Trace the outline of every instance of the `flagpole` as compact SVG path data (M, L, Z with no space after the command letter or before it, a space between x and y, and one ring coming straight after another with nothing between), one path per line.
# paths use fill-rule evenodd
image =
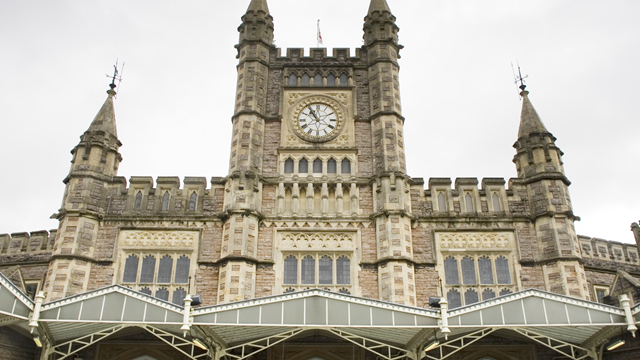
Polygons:
M317 46L315 47L319 48L319 43L320 39L319 37L320 31L319 24L320 20L318 20L317 23L317 37L316 35L317 42Z

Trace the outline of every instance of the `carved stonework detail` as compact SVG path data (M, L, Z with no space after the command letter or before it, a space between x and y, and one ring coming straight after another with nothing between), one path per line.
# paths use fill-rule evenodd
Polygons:
M301 250L306 249L347 249L351 250L355 248L355 233L332 233L292 232L290 233L283 233L281 239L281 248L286 249L297 249Z
M124 230L120 235L123 240L123 245L126 247L139 247L162 248L167 247L176 248L187 247L191 248L197 240L198 233L190 231L132 231Z
M501 249L510 250L516 246L512 241L513 237L511 233L438 233L438 240L441 249Z

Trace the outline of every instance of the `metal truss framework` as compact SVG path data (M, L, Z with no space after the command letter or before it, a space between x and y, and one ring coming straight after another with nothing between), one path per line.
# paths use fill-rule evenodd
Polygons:
M204 359L208 356L207 352L200 354L196 354L196 345L190 341L176 335L154 327L146 325L134 325L121 324L99 331L82 337L49 347L44 349L42 359L49 359L51 355L55 355L57 360L63 360L121 330L127 327L138 327L145 330L180 352L192 360Z
M346 332L338 329L328 329L326 330L337 336L363 348L387 360L400 360L411 356L408 350L363 337ZM386 349L386 354L380 351Z
M592 351L566 342L548 337L529 330L526 330L518 328L512 328L512 330L532 340L557 352L573 360L581 360L590 358L597 359Z
M218 349L215 353L214 359L218 360L223 357L225 357L237 360L242 360L250 357L264 350L295 336L304 331L301 327L296 329L275 335L263 338L239 345L222 349ZM240 348L240 355L233 354L232 352Z
M444 343L440 344L429 352L439 352L439 356L435 357L428 354L424 354L426 358L436 360L441 360L446 358L452 355L461 350L467 346L479 340L497 330L498 329L492 328L486 328L471 333L452 340L450 340ZM446 349L453 351L445 353Z

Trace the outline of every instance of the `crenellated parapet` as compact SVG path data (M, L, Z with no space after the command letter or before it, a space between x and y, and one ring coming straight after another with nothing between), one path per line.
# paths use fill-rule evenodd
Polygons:
M10 264L27 263L42 261L49 261L55 241L57 230L53 229L48 231L44 230L28 232L23 232L8 234L0 234L0 265Z
M590 264L593 260L605 261L619 264L640 266L640 259L637 246L634 244L630 244L607 240L599 238L578 235L582 256L586 261L586 265Z

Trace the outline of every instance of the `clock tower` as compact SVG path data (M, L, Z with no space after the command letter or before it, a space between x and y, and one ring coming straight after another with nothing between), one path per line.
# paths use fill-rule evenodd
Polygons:
M285 53L273 45L273 21L266 0L252 0L239 28L237 97L234 116L229 180L226 184L225 215L218 294L218 302L228 302L310 288L319 288L416 306L411 233L411 209L409 179L406 174L398 72L399 45L395 20L385 0L372 0L364 24L364 45L353 54L347 49L312 48L308 57L301 48L286 49Z

